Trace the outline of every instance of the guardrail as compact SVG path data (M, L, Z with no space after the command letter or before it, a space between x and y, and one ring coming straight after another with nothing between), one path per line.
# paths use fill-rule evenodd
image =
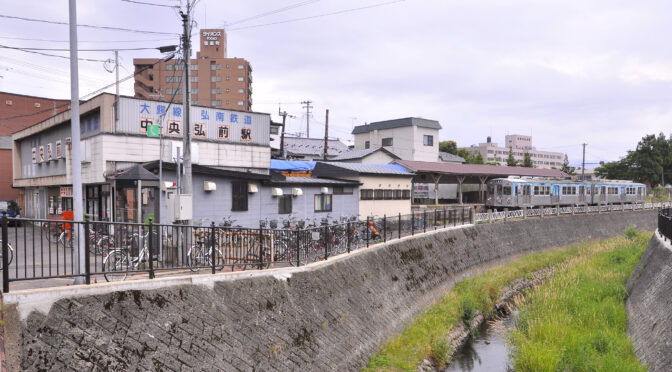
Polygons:
M559 215L569 215L595 213L610 213L608 212L663 208L672 204L668 203L642 203L638 204L611 204L595 206L578 206L556 207L547 207L527 208L511 210L506 210L498 212L490 211L486 213L475 213L475 223L491 223L504 220L517 219L524 219L532 217L538 217L542 218L546 216Z
M668 207L660 210L658 216L658 231L665 241L670 240L672 241L672 208Z
M86 284L99 281L117 281L132 277L148 277L152 279L160 272L217 272L223 270L233 271L288 266L298 266L327 259L332 256L353 251L374 244L431 230L472 223L472 208L451 208L364 220L291 229L247 228L216 226L168 225L156 224L150 220L147 224L88 221L82 222L8 218L4 213L0 222L1 232L2 276L3 292L9 292L11 282L80 278Z

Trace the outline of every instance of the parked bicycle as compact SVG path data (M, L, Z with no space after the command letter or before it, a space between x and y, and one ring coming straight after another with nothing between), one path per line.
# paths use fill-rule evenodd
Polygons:
M73 248L72 228L66 228L66 223L44 223L42 226L42 230L48 242L52 243L56 243L56 245L61 245L68 248Z
M11 243L12 242L8 242L8 266L13 261L14 251L13 247ZM0 249L0 270L2 270L3 269L2 264L2 250ZM2 246L2 240L0 240L0 247Z
M150 257L148 248L149 240L149 231L140 234L134 233L127 238L124 246L116 248L108 252L104 253L103 263L102 265L105 279L109 282L112 281L122 281L126 279L129 271L136 271L142 263L148 262L149 259L154 259L154 257ZM137 257L132 257L132 249L135 243L138 246L142 246L138 253ZM156 239L157 235L155 231L152 238Z

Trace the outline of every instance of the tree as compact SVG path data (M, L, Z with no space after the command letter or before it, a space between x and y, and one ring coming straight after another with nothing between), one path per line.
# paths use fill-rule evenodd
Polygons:
M449 153L454 155L458 155L458 150L456 141L448 140L446 141L441 141L439 144L439 151Z
M529 152L525 152L524 156L523 165L525 167L532 168L534 167L533 163L531 159L531 154L530 156Z
M511 148L510 146L507 160L506 165L509 166L515 167L518 163L517 159L516 161L513 154L512 147Z
M564 161L562 166L560 169L562 172L568 175L573 175L575 174L575 170L576 168L569 165L568 157L565 153Z
M471 164L484 164L484 161L482 156L479 152L472 160Z
M458 148L457 151L456 155L461 157L464 158L466 163L472 163L473 160L475 156L470 153L467 149L462 148Z
M611 162L604 164L599 167L595 168L594 172L597 177L607 179L616 179L627 180L632 179L632 175L630 165L627 157L618 161Z

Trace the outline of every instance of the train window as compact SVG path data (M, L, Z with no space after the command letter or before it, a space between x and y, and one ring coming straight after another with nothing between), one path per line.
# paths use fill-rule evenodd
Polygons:
M495 192L495 186L493 185L488 185L488 193L490 194L494 194Z
M511 195L511 187L509 186L504 186L503 189L503 195Z
M539 186L534 186L534 193L535 195L539 195Z

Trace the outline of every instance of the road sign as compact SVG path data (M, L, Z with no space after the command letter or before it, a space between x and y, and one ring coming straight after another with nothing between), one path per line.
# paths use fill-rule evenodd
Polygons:
M150 137L159 137L160 135L160 126L158 125L152 124L147 126L147 136Z

